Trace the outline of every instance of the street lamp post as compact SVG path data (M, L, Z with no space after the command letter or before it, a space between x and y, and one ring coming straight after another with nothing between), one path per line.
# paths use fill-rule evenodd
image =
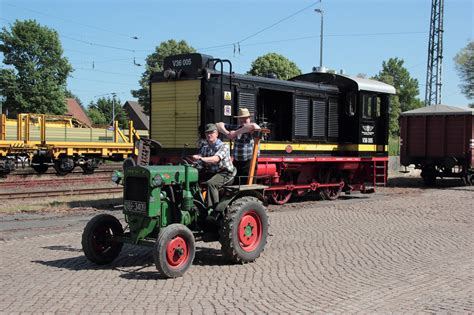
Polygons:
M116 123L115 122L115 101L116 93L111 93L113 97L112 102L113 107L112 110L112 124Z
M323 64L323 21L324 11L321 9L315 9L314 11L321 14L321 27L320 44L320 67L322 70Z

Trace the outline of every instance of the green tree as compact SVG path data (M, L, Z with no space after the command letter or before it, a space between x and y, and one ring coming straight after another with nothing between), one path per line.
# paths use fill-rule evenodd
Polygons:
M160 43L160 45L155 48L155 52L147 56L146 61L145 69L139 81L140 89L131 91L132 95L138 99L139 104L143 107L145 111L148 115L150 111L149 104L149 81L150 77L153 72L163 71L163 62L165 57L172 55L192 53L197 51L184 40L178 41L171 39Z
M259 57L251 63L251 67L247 74L258 76L266 76L272 73L275 74L278 79L282 79L286 80L298 75L302 73L295 63L291 61L282 55L275 53L269 53Z
M111 122L110 121L111 119L108 121L104 114L96 108L94 107L89 107L88 111L87 109L87 114L90 119L91 120L93 125L97 125L104 126Z
M5 26L0 33L0 51L4 55L3 63L12 67L0 69L0 94L5 98L4 105L12 114L23 112L61 114L66 113L65 94L66 80L72 68L66 57L62 57L63 51L57 32L39 24L34 20L17 21L16 20L9 31Z
M418 108L423 106L423 102L417 98L419 91L419 84L417 79L411 77L409 72L403 65L405 60L396 58L391 58L387 61L384 61L382 65L382 70L374 78L381 81L381 78L389 76L393 78L393 86L396 88L400 103L401 112Z
M399 133L399 118L401 111L399 97L398 95L391 95L390 98L389 121L389 133L391 137L398 137ZM378 77L377 79L387 84L394 85L394 78L387 74Z
M460 78L462 82L460 86L463 94L470 100L474 99L474 41L470 41L462 50L458 52L454 58L455 64L456 69ZM471 109L474 104L470 104Z
M113 107L114 99L110 97L101 97L95 103L91 102L89 105L87 113L94 125L112 125ZM116 99L115 102L115 120L119 122L119 128L126 128L128 125L128 118L127 114L121 105L121 101Z

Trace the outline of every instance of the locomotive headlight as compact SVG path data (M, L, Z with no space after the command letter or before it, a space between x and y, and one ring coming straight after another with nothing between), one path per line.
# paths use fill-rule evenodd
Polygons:
M117 171L114 171L111 177L112 181L116 183L117 184L119 184L121 181L123 177L123 175L120 171L116 170Z
M152 184L154 187L158 187L162 185L163 183L163 177L162 179L161 175L156 175L152 180Z

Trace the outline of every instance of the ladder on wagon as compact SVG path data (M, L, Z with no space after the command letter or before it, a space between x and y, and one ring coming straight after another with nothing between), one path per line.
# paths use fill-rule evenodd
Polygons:
M387 182L387 167L388 161L384 160L374 160L372 165L373 171L373 182L374 186L386 186Z

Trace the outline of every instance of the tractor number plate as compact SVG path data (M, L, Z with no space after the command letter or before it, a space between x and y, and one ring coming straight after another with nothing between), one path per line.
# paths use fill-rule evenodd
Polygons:
M129 200L125 200L124 203L124 211L134 213L146 215L147 213L147 206L146 202L134 201Z

